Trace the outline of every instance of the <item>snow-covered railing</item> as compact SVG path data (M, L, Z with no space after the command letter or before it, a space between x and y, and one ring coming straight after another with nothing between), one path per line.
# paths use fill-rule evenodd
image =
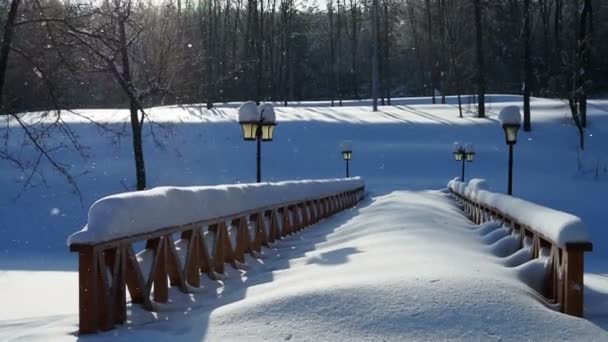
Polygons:
M258 255L262 247L356 204L364 197L364 182L359 178L181 188L167 187L110 196L97 201L90 209L87 226L67 239L70 250L79 254L79 315L80 333L93 333L113 329L115 324L123 324L127 317L127 288L133 304L141 304L145 309L155 311L155 303L167 303L169 299L169 286L176 286L184 293L196 292L201 284L201 275L205 274L212 279L222 279L226 262L237 268L245 266L245 254ZM145 247L137 254L134 249L137 242L145 242Z
M531 242L533 258L548 257L543 295L548 299L558 304L563 313L583 317L583 297L584 252L593 251L587 229L581 219L573 215L510 196L489 191L485 180L473 179L467 185L456 179L448 183L449 190L463 206L463 209L473 222L480 224L493 220L500 220L515 233L519 236L520 248L524 248L527 244Z

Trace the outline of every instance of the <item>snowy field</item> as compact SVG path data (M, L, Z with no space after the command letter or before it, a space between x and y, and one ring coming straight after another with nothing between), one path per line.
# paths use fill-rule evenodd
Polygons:
M452 143L457 140L476 144L476 162L467 165L467 177L487 178L492 191L506 191L507 146L496 116L502 107L521 103L518 96L490 96L489 119L476 119L469 112L460 120L454 98L446 105L429 105L429 99L400 99L375 114L361 102L347 102L344 107L328 107L326 103L305 103L278 109L275 142L263 144L263 179L271 181L341 177L345 172L338 145L344 140L353 140L352 174L363 177L371 198L355 210L345 213L280 244L262 262L250 260L254 265L242 279L235 274L227 281L219 300L200 295L192 305L185 304L153 318L135 309L132 326L89 339L134 338L236 340L258 339L281 340L391 340L496 339L517 340L608 339L608 235L604 217L605 197L608 192L608 101L591 100L586 153L577 153L577 131L569 124L567 107L562 101L533 99L533 133L521 133L515 149L514 195L577 215L588 225L595 252L586 255L586 320L564 316L546 308L526 285L519 281L515 269L505 267L441 192L422 191L444 189L447 181L460 174L460 166L452 157ZM65 238L85 225L87 209L97 198L132 188L135 180L126 110L90 110L81 112L123 134L118 137L70 114L64 114L90 156L84 162L74 153L64 152L56 157L73 165L83 196L83 205L60 177L45 166L45 183L21 193L22 175L8 164L0 161L0 289L0 339L77 339L77 291L76 256L68 253ZM145 149L149 186L173 185L178 186L252 182L255 178L255 143L243 142L237 121L236 103L208 111L198 106L153 108L150 112L156 124L153 133L146 127ZM21 155L32 155L27 148Z

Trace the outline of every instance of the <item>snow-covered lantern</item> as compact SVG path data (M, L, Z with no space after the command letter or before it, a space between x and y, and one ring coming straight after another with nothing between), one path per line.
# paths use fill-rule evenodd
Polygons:
M343 141L341 145L341 149L344 161L345 160L351 160L352 158L352 142L350 141Z
M520 108L516 106L508 106L503 109L500 113L499 118L502 124L502 127L505 133L506 138L506 142L508 145L512 145L516 144L518 132L521 126L521 117Z
M239 107L239 122L243 131L243 137L245 141L257 141L257 155L256 159L257 167L257 175L256 179L259 184L261 181L261 143L271 141L273 140L274 130L276 126L276 115L272 104L263 104L258 107L253 101L247 101Z
M343 141L341 144L341 150L344 161L345 159L346 165L346 178L350 178L350 169L349 164L352 159L352 150L353 152L352 145L352 141Z
M239 122L242 126L244 141L256 141L258 138L263 141L272 141L276 125L276 117L273 105L271 104L263 104L258 107L254 102L249 101L240 106L239 111Z
M463 145L459 142L455 142L453 145L453 151L454 159L457 161L462 161L465 156L465 151Z
M518 131L521 126L521 117L520 108L516 106L508 106L503 109L500 113L499 118L502 124L502 127L505 133L506 138L506 142L509 147L509 158L508 181L508 195L512 195L513 181L513 146L516 144Z
M465 151L466 161L469 162L473 162L474 160L475 154L474 145L469 143L465 145Z

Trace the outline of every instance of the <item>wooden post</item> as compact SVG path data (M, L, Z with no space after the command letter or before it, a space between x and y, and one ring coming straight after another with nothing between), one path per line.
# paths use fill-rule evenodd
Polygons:
M98 329L98 304L97 277L98 273L97 266L97 256L92 246L78 246L79 260L79 332L83 334L97 333Z
M583 313L584 285L583 281L584 269L584 252L591 249L590 244L568 244L564 253L564 287L565 285L564 295L563 312L567 314L582 317Z

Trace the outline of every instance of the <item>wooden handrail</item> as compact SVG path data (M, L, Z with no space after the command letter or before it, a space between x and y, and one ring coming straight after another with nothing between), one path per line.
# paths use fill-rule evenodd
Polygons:
M464 211L475 224L482 224L491 220L500 220L511 229L519 233L519 248L523 248L525 237L532 238L532 258L540 258L542 248L549 249L550 270L545 277L545 282L541 294L550 301L559 305L561 312L579 317L583 317L584 291L584 252L592 252L593 246L591 242L566 243L564 247L532 227L523 224L516 218L510 216L495 208L473 200L465 195L459 193L450 188L450 192L463 206Z
M245 263L245 255L260 252L262 248L287 235L295 233L332 215L355 205L364 197L364 186L349 191L265 207L207 220L157 230L92 244L70 244L70 250L79 254L79 333L86 334L110 330L117 324L123 324L127 319L126 290L130 295L132 304L140 304L144 309L154 311L154 302L165 303L169 300L169 287L174 286L184 293L192 292L201 285L201 275L205 274L211 279L218 279L224 274L226 262L236 269ZM151 263L149 270L142 270L138 257L143 258L150 253ZM145 248L139 254L134 253L133 244L137 242L146 242ZM229 237L236 234L235 243ZM179 238L174 242L174 236L179 234ZM181 255L176 247L177 243L180 247Z

